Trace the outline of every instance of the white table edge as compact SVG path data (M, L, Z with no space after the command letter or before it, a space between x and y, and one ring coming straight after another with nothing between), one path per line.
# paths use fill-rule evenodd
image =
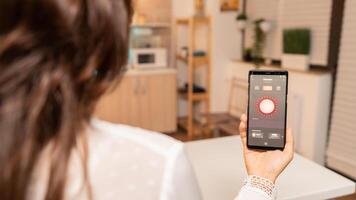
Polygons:
M314 193L307 193L302 195L296 196L289 196L288 198L284 198L282 199L289 200L304 199L302 200L309 199L313 200L316 199L328 199L340 197L348 195L355 193L356 186L355 182L346 177L343 176L328 168L324 166L321 166L328 170L329 170L336 174L345 179L344 181L349 182L340 187L336 188L326 191L321 190L313 192ZM201 143L208 142L214 140L223 139L221 138L216 138L212 139L208 139L195 141L187 142L188 146L193 145L196 143ZM296 153L296 157L301 157L299 158L304 159L314 163L315 164L320 165ZM238 137L239 139L239 136L229 136L224 138L234 138Z

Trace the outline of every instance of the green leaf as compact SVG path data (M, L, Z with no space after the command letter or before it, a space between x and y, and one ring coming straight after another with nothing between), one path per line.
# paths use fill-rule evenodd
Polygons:
M307 55L310 53L311 33L310 29L305 28L301 28L299 29L288 29L284 30L283 35L283 51L284 53L295 54L303 54Z

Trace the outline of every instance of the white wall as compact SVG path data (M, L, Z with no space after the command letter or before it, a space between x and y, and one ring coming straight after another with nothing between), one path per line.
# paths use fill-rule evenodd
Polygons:
M227 65L232 59L241 58L241 33L237 29L235 24L236 12L220 12L219 1L215 0L207 0L207 12L210 13L213 18L212 27L213 34L212 49L213 53L212 60L212 79L211 86L212 90L211 99L211 111L216 112L227 111L227 104L229 96L229 90L230 86L229 82L226 78L226 73L225 75Z
M257 19L263 18L271 22L272 22L272 28L268 34L266 40L264 56L270 58L276 59L280 59L281 55L281 32L279 23L280 19L280 0L246 0L247 2L246 13L249 19L249 23L247 27L246 32L245 47L252 47L254 40L254 26L253 21Z
M173 27L176 27L174 22L176 18L183 18L192 16L194 12L194 1L190 0L172 0L172 3ZM182 28L177 29L175 28L173 30L178 32L179 33L174 33L174 40L179 37L179 41L173 41L174 51L173 49L173 54L176 54L176 43L179 43L178 46L182 45L183 42L186 46L188 43L188 36L187 31ZM178 87L182 87L185 82L187 82L187 66L179 61L178 61L176 65L177 69L177 73ZM180 116L186 116L187 114L187 102L179 97L178 102L178 110L177 114ZM175 58L175 55L173 55L173 58Z
M312 41L311 45L310 62L313 64L323 65L327 66L328 54L329 36L330 28L332 5L332 0L291 0L287 1L283 1L282 18L281 25L283 29L287 28L304 27L308 27L311 29Z
M211 64L212 62L211 71L211 112L223 112L227 110L227 105L230 86L228 80L225 79L227 63L232 59L241 58L241 34L237 29L235 23L236 12L220 12L219 0L206 0L206 13L212 17L212 51ZM193 16L194 12L194 0L173 0L173 18L180 17L186 17ZM183 77L187 76L186 67L178 65L178 70L178 81L182 84L186 79ZM186 114L186 107L184 102L180 101L179 114L182 116Z
M356 83L355 81L356 75L356 0L346 0L345 5L341 42L338 65L336 81L332 116L329 140L329 145L327 155L327 164L331 167L355 179L356 179L356 130Z
M189 17L193 15L194 11L194 0L172 0L172 6L173 18L182 17Z
M311 58L310 63L318 65L327 65L329 39L332 5L332 0L247 0L247 14L251 21L259 18L263 18L273 22L273 26L272 31L268 33L266 43L265 56L271 58L279 60L281 59L283 44L282 40L283 36L283 29L290 28L310 28L312 36L311 50L310 57ZM247 31L245 45L249 47L253 44L253 27L251 24Z

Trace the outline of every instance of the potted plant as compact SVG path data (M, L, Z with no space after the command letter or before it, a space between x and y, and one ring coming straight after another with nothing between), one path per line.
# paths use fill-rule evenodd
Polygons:
M253 62L255 63L256 68L258 68L263 62L264 61L263 56L263 51L265 43L266 35L266 34L261 28L260 24L266 21L262 18L254 21L254 26L255 24L254 31L254 41L252 49Z
M244 51L243 56L243 60L246 62L252 62L253 60L252 53L252 49L250 48L245 48Z
M303 70L305 71L309 69L309 56L310 50L311 34L309 29L305 28L301 29L288 29L284 30L283 35L283 47L282 66L285 68Z
M236 20L237 22L236 23L239 30L241 30L245 29L247 23L247 19L248 19L246 15L247 14L241 13L238 15L237 14Z

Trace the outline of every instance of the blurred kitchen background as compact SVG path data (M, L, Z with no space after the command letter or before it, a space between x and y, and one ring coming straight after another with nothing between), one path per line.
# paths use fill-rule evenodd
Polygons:
M135 0L135 14L131 28L129 63L118 87L113 88L111 93L103 97L96 110L96 116L115 123L127 124L167 134L183 141L199 140L208 138L221 137L239 134L237 128L239 116L246 111L248 71L252 69L284 69L289 71L288 126L293 128L296 142L296 151L303 156L317 163L355 180L356 176L356 49L356 0L192 0ZM356 199L355 195L343 199Z

